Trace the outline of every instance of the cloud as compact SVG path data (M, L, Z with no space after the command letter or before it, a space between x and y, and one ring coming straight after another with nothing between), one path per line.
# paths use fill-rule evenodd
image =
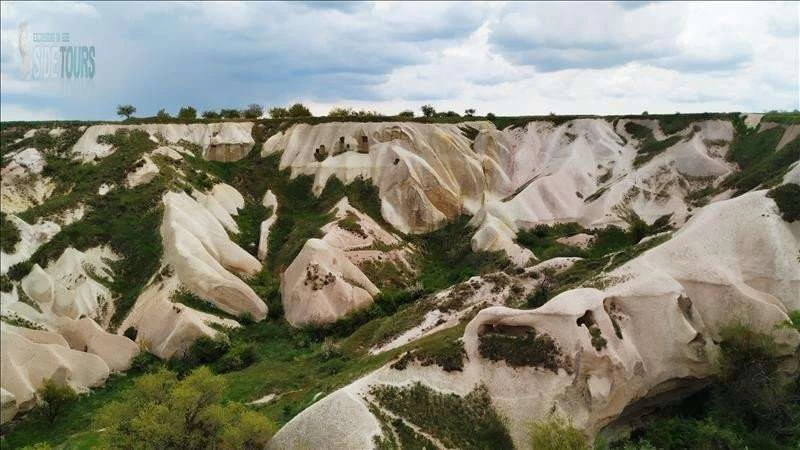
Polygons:
M797 3L641 3L497 3L315 2L244 2L65 3L61 4L0 2L2 102L35 111L47 109L74 119L114 118L115 104L132 102L143 116L164 108L174 112L183 105L193 105L201 110L258 103L273 105L303 100L321 114L335 104L392 113L428 102L445 111L473 107L501 114L529 114L553 112L611 113L648 111L755 110L798 107L798 58ZM46 31L70 32L74 44L96 46L97 75L85 83L48 83L21 79L17 46L17 26L26 19L31 33Z
M30 121L49 120L64 119L64 117L59 116L53 109L30 109L24 105L2 103L0 106L0 121Z

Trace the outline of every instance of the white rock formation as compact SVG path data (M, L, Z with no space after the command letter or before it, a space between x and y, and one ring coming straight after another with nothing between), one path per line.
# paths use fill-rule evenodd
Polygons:
M53 332L34 330L13 326L3 322L0 325L0 378L3 390L13 395L18 411L26 411L35 406L35 391L46 380L67 384L77 391L84 392L89 388L102 384L109 375L109 366L97 355L71 349L63 337ZM12 411L10 407L7 413Z
M260 224L260 230L258 248L258 256L259 260L264 261L268 255L269 234L272 227L277 220L278 203L275 194L269 189L265 194L262 203L263 206L271 210L271 215Z
M110 316L112 293L102 284L93 278L98 277L111 281L112 275L106 261L114 261L120 258L106 247L88 249L84 253L68 246L58 260L43 269L37 264L21 282L22 291L43 309L51 310L54 315L72 318L88 317L105 321Z
M143 184L146 184L153 180L159 172L159 168L148 155L143 155L135 164L135 169L128 174L125 181L125 186L130 189Z
M55 188L55 184L48 178L40 175L46 164L44 157L39 151L33 148L29 148L15 154L0 172L0 209L6 213L18 213L40 204L50 197Z
M185 193L167 192L163 198L165 208L161 229L165 259L174 269L182 284L195 294L209 301L223 311L237 316L248 313L256 320L264 320L267 310L266 305L245 282L234 274L242 276L252 276L261 269L261 265L257 259L231 241L220 218L233 222L229 214L221 205L212 212L207 201L201 202L194 199ZM214 196L196 193L205 200L212 199L219 205Z
M1 425L9 421L15 416L18 411L17 403L16 398L12 393L0 387L0 425Z
M796 260L800 247L800 222L784 223L774 202L759 191L709 205L699 211L671 239L596 280L594 285L607 286L603 289L585 288L566 291L535 311L496 307L484 309L467 326L463 339L467 355L463 372L446 373L434 366L423 367L413 362L404 372L385 367L326 397L302 412L280 430L271 443L271 448L299 448L308 444L334 442L343 448L370 448L373 436L382 435L380 425L368 410L364 399L374 385L402 385L418 381L435 390L465 395L480 384L486 385L494 407L507 418L509 431L517 448L529 447L529 423L546 418L554 409L570 418L591 436L618 418L625 408L655 394L679 395L711 374L721 327L743 319L754 329L774 335L782 355L795 356L800 349L800 332L774 326L786 319L789 310L800 309L800 268ZM479 349L480 336L486 331L513 332L532 328L553 338L561 352L561 366L556 371L533 367L510 367L503 360L494 362L482 356ZM598 326L606 346L594 346L588 328ZM348 411L346 419L329 411ZM341 425L353 433L339 433Z
M475 213L489 192L505 196L507 187L502 182L509 160L503 160L507 153L505 138L487 122L471 122L463 124L427 124L404 122L362 123L349 122L312 125L296 124L285 132L274 135L263 145L262 156L282 151L280 169L291 167L292 175L307 174L315 176L314 193L320 194L330 176L336 176L347 184L359 177L371 180L379 189L382 202L382 216L400 231L417 233L433 230L463 213ZM470 148L470 141L459 126L480 130L483 137L475 143L475 149ZM315 150L322 145L331 150L330 156L320 162L315 159Z
M155 282L146 288L138 298L133 308L118 329L120 334L132 327L136 330L136 342L148 351L163 359L168 359L175 355L181 355L200 336L216 337L219 332L210 326L215 324L228 328L238 327L238 323L232 320L220 318L214 315L195 310L185 305L171 301L171 297L180 286L180 281L174 274Z
M349 261L346 255L340 250L319 239L309 239L298 255L281 276L281 284L282 300L286 319L293 327L313 323L327 323L332 322L352 311L370 305L379 290L364 274L359 268Z
M10 267L18 263L26 261L40 246L50 241L62 229L57 223L49 221L42 221L32 225L14 215L8 215L7 218L19 230L20 240L15 247L13 253L8 254L0 250L0 273L6 274Z
M85 162L89 162L106 157L114 151L111 144L97 143L97 137L105 135L113 135L116 131L121 129L146 131L157 142L162 139L168 144L175 145L183 141L198 145L202 148L202 157L208 160L227 161L235 161L243 158L249 153L255 143L251 135L253 122L219 122L206 124L197 123L193 124L182 124L96 125L90 126L76 143L71 150L75 158Z

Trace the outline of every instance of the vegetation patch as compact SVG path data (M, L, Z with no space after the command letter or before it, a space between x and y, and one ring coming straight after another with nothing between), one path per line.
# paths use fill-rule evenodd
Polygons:
M568 357L564 356L555 340L547 334L539 333L532 327L517 327L505 329L501 327L491 327L479 336L479 350L482 357L495 361L505 361L510 367L537 367L557 372L560 367L571 373L572 369L572 364Z
M366 233L361 226L359 222L359 218L352 212L348 211L345 217L341 219L337 222L337 226L342 229L362 238L366 238L368 237Z
M435 391L419 383L415 383L409 387L377 386L372 389L371 393L382 407L406 420L437 439L448 448L479 449L513 448L513 444L505 426L505 420L495 410L485 387L480 387L463 397L453 394L446 394Z
M398 370L404 370L410 362L417 361L423 366L437 365L447 372L458 371L462 371L464 366L464 360L466 353L462 342L458 338L451 340L444 340L435 342L431 345L425 346L418 349L406 352L401 358L391 365L391 368Z
M20 240L20 234L19 230L14 223L10 221L5 213L0 212L0 247L2 251L8 254L14 253L16 245Z
M420 280L426 291L431 292L445 288L469 279L473 276L502 270L510 265L504 251L490 252L485 251L473 252L470 245L471 233L467 225L470 217L462 216L437 231L426 234L407 237L422 251L423 259L420 269Z
M800 440L800 376L796 373L788 376L780 371L781 362L774 339L768 335L754 332L741 324L727 326L721 331L720 353L715 365L717 374L711 386L676 405L664 408L655 414L655 419L633 432L629 438L613 444L614 449L649 448L672 450L689 448L710 449L736 449L743 448L784 449L793 448Z
M534 422L531 426L530 435L532 448L538 450L590 450L588 438L567 419L558 415L554 415L546 420Z
M735 189L735 195L739 195L760 186L774 186L781 181L791 165L800 159L800 137L793 140L787 144L780 150L775 150L785 131L783 127L779 126L763 131L747 128L742 119L738 119L733 121L736 131L736 136L727 155L729 160L739 165L740 171L730 174L721 184L722 189Z
M800 185L791 183L787 183L770 190L767 196L773 199L778 206L781 212L783 220L789 222L793 222L800 219Z

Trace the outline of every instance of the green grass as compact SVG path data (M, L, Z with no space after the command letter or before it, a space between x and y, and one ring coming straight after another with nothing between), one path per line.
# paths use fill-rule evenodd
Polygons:
M426 291L430 292L448 287L466 280L473 276L497 271L508 267L509 263L503 252L472 252L470 241L473 231L466 226L470 217L462 216L442 228L430 233L408 237L421 250L424 256L420 269L420 280Z
M514 448L505 425L505 419L495 411L485 387L479 387L464 397L453 394L443 394L417 383L409 387L381 386L374 388L371 393L380 405L395 414L402 417L437 439L448 448L478 449Z
M531 327L519 327L516 333L505 333L501 331L489 331L479 336L479 349L481 356L492 361L505 361L510 367L537 367L557 372L561 367L571 374L572 371L572 362L563 355L555 340L547 334L541 333Z
M728 154L728 159L739 165L740 171L732 173L720 184L724 189L735 189L735 195L739 195L760 186L773 186L779 183L792 164L800 159L800 138L796 138L787 144L780 150L776 150L777 145L784 133L784 128L778 127L763 131L747 129L741 120L735 122L737 134Z
M800 219L800 185L791 183L789 184L784 184L769 191L768 197L773 198L781 212L783 220L789 222L793 222Z
M796 110L792 112L770 112L764 115L761 122L771 122L787 124L795 124L800 123L800 113Z
M10 221L5 213L0 212L0 247L5 252L9 254L13 253L17 243L20 241L20 236L19 229Z

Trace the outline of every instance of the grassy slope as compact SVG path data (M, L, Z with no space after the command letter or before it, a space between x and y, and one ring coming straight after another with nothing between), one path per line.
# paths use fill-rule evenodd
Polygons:
M401 299L356 320L342 332L292 329L282 319L273 319L246 327L233 335L233 341L255 343L260 360L246 369L225 374L231 387L227 394L229 400L250 401L270 393L284 393L277 400L257 408L280 425L311 404L317 392L328 393L371 371L411 348L438 348L463 332L463 324L404 347L378 356L367 356L366 350L389 334L412 325L419 317L421 301L409 304ZM304 176L289 181L288 172L278 170L278 155L260 159L258 152L265 137L259 136L257 146L247 158L236 163L218 163L188 157L186 163L236 187L245 197L247 210L237 218L243 232L239 238L249 252L254 250L249 243L257 226L267 213L257 208L267 188L275 191L279 204L279 219L269 241L271 258L268 267L250 283L272 308L278 296L277 275L295 256L306 239L318 235L318 228L331 219L327 212L343 195L347 195L355 206L382 223L376 189L368 183L359 182L346 186L335 180L329 183L319 199L310 195L311 178ZM90 215L35 255L36 261L44 261L58 254L65 244L91 246L108 238L110 242L121 238L118 250L128 256L148 232L156 232L160 216L157 205L142 199L158 199L165 188L176 188L168 172L149 185L100 200L93 195L94 185L81 188L92 206L97 209L96 220ZM90 448L98 443L99 433L91 427L92 418L98 406L117 397L130 386L135 374L112 378L106 386L69 407L56 424L51 426L32 414L22 420L4 438L3 446L15 447L40 441L65 445L69 448ZM433 291L464 280L472 275L501 268L505 262L491 254L475 255L469 249L465 221L461 220L429 235L413 237L413 241L423 248L421 281L426 291ZM654 245L631 247L626 235L606 246L598 245L590 252L593 256L557 278L551 293L588 282L607 266L616 266ZM131 153L122 151L119 161L109 160L109 168L91 170L108 170L69 177L75 166L55 160L53 175L64 181L87 179L96 184L104 177L120 177L118 169L130 163L134 155L146 150L144 142L133 138ZM337 351L326 357L319 340L328 334L339 338ZM29 220L63 207L55 197L50 204L28 212ZM134 278L127 286L117 286L118 292L136 292L142 277L134 273L117 279ZM543 245L555 254L560 252L553 243L555 235L548 235ZM264 122L269 124L265 134L274 133L283 124ZM156 221L142 224L132 219L146 217L149 212ZM115 217L116 226L107 227L106 217ZM150 249L149 259L157 260L158 249ZM669 126L679 130L684 117ZM192 179L196 187L210 180ZM136 259L135 253L132 260L143 266L148 262ZM505 118L496 118L496 125L504 125ZM124 267L117 267L118 274L126 274ZM611 251L619 251L613 257L606 254ZM147 251L139 257L146 259Z

